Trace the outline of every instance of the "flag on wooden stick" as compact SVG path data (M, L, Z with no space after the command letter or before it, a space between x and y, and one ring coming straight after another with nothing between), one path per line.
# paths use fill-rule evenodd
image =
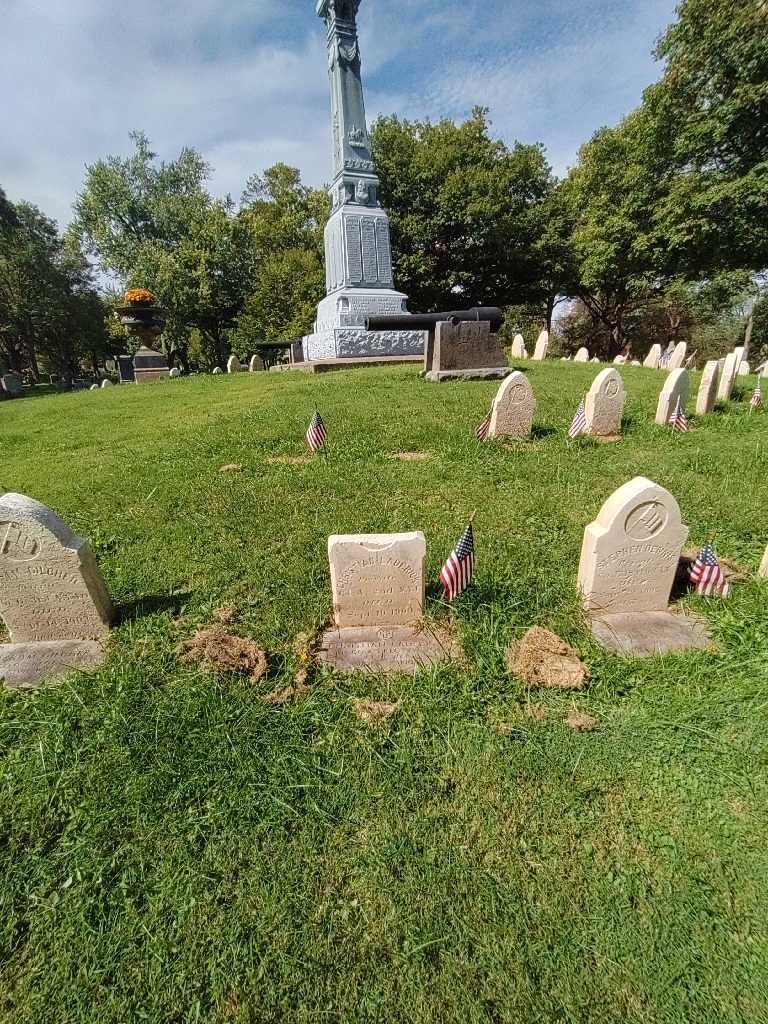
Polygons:
M316 411L313 416L306 434L306 442L310 450L315 453L323 449L327 440L327 430L320 414Z
M707 542L701 549L689 570L689 578L697 593L703 596L728 596L730 588L719 563L712 542Z
M470 522L461 538L440 572L440 579L444 589L446 599L451 602L467 589L472 579L474 571L474 542L472 521Z
M585 403L583 399L578 407L568 433L569 438L573 439L585 433L587 428L587 424L585 410Z
M761 385L759 379L758 379L750 404L750 411L755 409L762 408L763 404Z
M478 427L476 428L475 435L478 440L482 442L488 440L492 413L488 413L488 414Z
M677 405L674 412L670 418L669 423L673 431L682 432L688 432L689 428L688 420L682 405L682 399L678 398Z

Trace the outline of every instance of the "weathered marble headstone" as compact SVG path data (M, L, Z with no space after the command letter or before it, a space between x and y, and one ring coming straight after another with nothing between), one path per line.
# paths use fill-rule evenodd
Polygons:
M622 418L626 395L621 376L614 368L606 368L597 376L587 394L585 402L585 414L587 425L585 433L590 436L614 436L620 434Z
M92 391L96 391L100 390L99 386L98 384L94 384L90 386L89 390Z
M181 377L181 370L177 367L173 367L169 372L169 378L174 379Z
M113 386L112 382L108 379L104 379L101 383L101 387L102 389L106 388L111 387Z
M264 360L258 355L253 355L250 360L249 365L249 372L256 372L263 371L265 368Z
M759 570L759 574L761 577L768 578L768 549L767 547Z
M687 342L679 342L675 347L668 365L668 369L672 371L683 368L687 354Z
M219 367L217 366L213 368L212 374L214 375L218 375L223 374L223 370Z
M2 390L11 397L17 397L21 395L23 391L23 382L21 377L17 373L10 372L0 376L0 390Z
M626 356L619 354L614 358L613 363L616 365L622 365L626 363Z
M641 367L642 363L638 360L632 360L631 365L635 367Z
M574 362L583 363L588 363L590 359L588 349L584 347L579 349L574 357Z
M588 362L595 364L599 364L601 361L598 357L594 357Z
M424 376L430 381L477 377L482 378L503 377L510 373L505 353L496 334L491 333L489 321L473 321L454 324L449 321L440 321L436 326L431 369Z
M737 372L739 376L750 376L751 370L749 362L743 360L740 364Z
M318 656L319 662L346 671L365 669L414 672L423 666L447 660L456 654L455 644L444 633L424 627L426 540L422 532L400 534L344 535L331 537L328 544L335 627L324 634Z
M704 369L698 392L696 406L696 414L700 416L708 414L714 409L717 398L717 391L720 363L716 360L707 361Z
M227 365L227 373L230 374L237 373L241 372L241 365L239 360L236 355L231 355L228 360Z
M512 345L512 354L513 358L518 359L527 358L528 354L525 346L524 339L522 334L517 334L514 339Z
M526 438L530 437L536 406L536 401L531 384L523 373L516 371L504 380L493 402L489 432L489 438L506 437Z
M741 360L737 356L735 352L731 352L725 359L721 372L717 395L718 401L726 402L730 400L732 391L736 378L737 368Z
M660 344L654 344L646 357L643 364L647 368L658 368L662 353Z
M680 403L682 410L686 411L689 393L690 383L688 372L684 369L679 368L670 372L661 391L657 405L655 421L657 425L668 426L671 418Z
M0 498L0 614L10 634L11 644L1 646L6 684L13 685L34 682L34 665L38 652L40 668L38 679L56 665L58 644L67 645L61 649L62 669L73 663L96 665L104 658L99 643L107 636L114 612L109 594L88 543L77 536L45 505L19 494L9 493ZM44 644L44 649L37 651L37 644Z
M533 358L534 361L542 361L546 359L548 351L549 341L549 334L547 330L542 330L537 340L535 347Z

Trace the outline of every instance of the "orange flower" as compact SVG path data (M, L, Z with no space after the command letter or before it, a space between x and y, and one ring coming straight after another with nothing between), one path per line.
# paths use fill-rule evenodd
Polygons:
M125 294L125 303L128 305L149 305L154 303L155 299L152 293L145 289L135 288L128 290Z

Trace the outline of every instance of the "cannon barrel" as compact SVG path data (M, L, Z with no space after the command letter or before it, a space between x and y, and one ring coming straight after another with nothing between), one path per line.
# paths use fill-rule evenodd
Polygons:
M455 325L462 322L486 321L490 323L492 332L497 332L504 322L504 313L499 307L474 307L469 309L428 314L410 314L373 316L366 319L366 331L414 330L425 330L432 331L438 322L450 322Z

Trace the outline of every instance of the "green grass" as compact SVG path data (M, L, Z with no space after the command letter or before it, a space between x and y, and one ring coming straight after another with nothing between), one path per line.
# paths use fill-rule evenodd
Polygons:
M617 444L566 443L564 431L596 367L527 365L539 401L535 441L478 446L472 432L489 407L495 384L426 385L411 368L365 370L318 376L261 374L49 397L0 405L0 489L24 492L50 505L93 545L122 615L104 669L29 696L0 698L0 1021L35 1024L155 1022L340 1022L736 1024L768 1021L768 785L768 587L753 576L768 538L768 413L748 414L746 400L692 423L692 433L678 437L652 424L661 373L624 367L628 398L624 436ZM259 697L289 681L296 669L293 639L319 628L331 612L326 547L330 533L423 529L431 582L475 508L478 567L475 584L451 612L467 655L466 664L408 677L314 675L311 696L292 706L269 708ZM578 609L575 578L583 530L615 487L642 473L676 494L695 545L716 529L718 552L750 571L728 602L685 599L710 622L718 651L632 661L604 654L591 640ZM260 684L212 675L177 661L174 647L224 603L239 608L237 629L273 651L271 675ZM506 646L537 622L578 646L593 673L589 690L579 696L527 692L504 671ZM269 456L303 454L303 433L316 406L329 424L331 451L307 466L267 465ZM372 733L351 714L351 699L360 696L404 701L390 727ZM599 719L594 733L573 733L563 722L574 705ZM386 453L429 451L428 462L389 461ZM530 701L545 705L544 722L526 713ZM431 596L429 615L450 614ZM219 473L226 463L242 463L240 473Z

